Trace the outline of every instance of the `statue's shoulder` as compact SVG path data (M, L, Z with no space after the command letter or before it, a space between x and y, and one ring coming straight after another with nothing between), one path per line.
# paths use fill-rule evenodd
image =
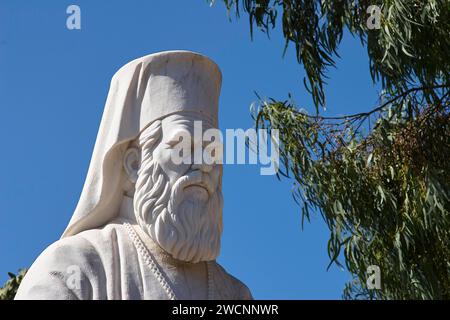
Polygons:
M101 228L87 230L75 235L63 238L55 242L46 249L45 249L41 255L42 258L48 260L65 261L65 263L69 263L81 258L95 261L95 257L102 253L105 246L110 246L117 241L118 234L121 234L125 232L123 226L119 224L108 224Z
M215 270L214 274L215 280L216 285L220 286L223 292L229 291L232 295L231 297L226 296L225 299L248 300L252 300L253 298L250 289L241 281L226 271L225 268L218 263L214 261L212 264Z
M76 235L60 239L49 246L42 252L30 268L23 280L16 297L18 299L85 299L92 296L91 288L93 284L106 277L104 266L111 254L110 248L118 233L122 232L120 226L109 225L102 228L89 230L80 233ZM79 290L74 290L69 286L75 279L82 284Z

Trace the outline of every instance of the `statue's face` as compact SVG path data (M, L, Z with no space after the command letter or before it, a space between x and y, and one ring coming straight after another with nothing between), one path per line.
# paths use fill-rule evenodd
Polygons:
M153 157L159 164L169 179L171 186L174 186L177 180L183 176L192 176L191 180L186 183L183 192L185 192L187 197L192 197L207 201L213 194L216 190L221 188L222 164L216 164L209 165L205 163L197 164L193 164L195 150L200 156L196 158L202 159L202 151L205 146L200 135L197 138L194 134L194 121L199 121L200 119L184 115L172 115L162 120L162 137L161 141L155 149L153 153ZM180 149L175 147L180 141L180 137L190 135L191 149L191 154L184 155L184 158L188 160L178 164L173 161L175 157L180 156ZM213 126L205 121L201 123L203 131L209 130ZM198 145L196 150L193 145Z
M189 133L193 144L201 142L194 139L194 120L200 120L185 116L173 115L155 123L141 133L139 140L141 151L141 158L135 187L134 204L135 214L139 224L151 237L158 244L175 258L184 261L195 262L213 260L218 256L220 249L220 240L222 229L222 210L223 202L221 190L221 180L222 168L220 164L193 164L188 162L177 164L173 161L175 152L180 152L175 147L179 141L180 133ZM203 131L211 127L203 123Z

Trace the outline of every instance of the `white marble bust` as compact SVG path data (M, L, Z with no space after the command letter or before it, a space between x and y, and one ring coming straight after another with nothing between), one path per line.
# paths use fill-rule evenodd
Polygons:
M149 55L132 61L120 69L113 77L87 177L79 202L71 220L61 239L49 246L34 262L19 288L15 299L251 299L250 291L244 284L226 272L215 260L219 254L222 229L222 213L223 201L221 189L222 166L218 164L174 164L171 160L173 133L182 131L192 133L194 121L202 121L204 129L218 127L218 101L221 83L221 73L216 64L202 55L186 51L170 51Z

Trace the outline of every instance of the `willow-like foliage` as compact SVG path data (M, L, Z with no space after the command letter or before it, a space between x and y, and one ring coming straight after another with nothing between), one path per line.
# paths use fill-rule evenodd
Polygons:
M434 86L439 83L450 83L450 0L222 0L229 12L234 11L238 18L243 10L248 15L251 33L255 27L268 34L280 22L285 40L285 49L290 45L295 47L297 61L304 66L306 74L304 84L312 96L317 109L325 104L324 86L326 82L328 68L334 66L340 44L346 29L359 38L368 51L370 71L373 80L381 82L384 89L393 92L404 91L414 83L418 83L425 88ZM375 15L367 10L372 6L376 6L381 10L380 27L371 29L370 23ZM428 91L424 93L431 96L433 91Z
M248 15L252 35L255 27L267 33L281 23L286 48L290 45L295 47L297 62L304 67L306 74L304 85L313 98L315 113L311 114L295 105L291 100L261 99L253 114L257 127L280 130L281 169L278 175L294 179L293 197L302 208L302 221L309 220L311 214L320 212L330 231L328 246L329 262L344 266L354 275L343 291L343 298L398 299L450 299L450 169L450 123L449 118L450 74L450 0L223 0L229 13L233 10L238 18L243 12ZM360 107L369 111L338 117L322 117L319 110L326 104L325 87L328 69L334 66L345 29L358 38L367 49L369 70L374 83L379 83L383 89L378 106L373 109ZM368 266L379 266L381 273L381 290L374 290L367 287ZM373 14L367 10L372 4L380 8L380 28L369 29L367 22Z
M9 272L8 274L10 278L0 289L0 300L13 300L15 296L21 282L27 271L26 269L21 269L23 270L19 270L19 272L17 275L13 273Z
M320 212L330 231L328 251L332 263L341 264L339 260L343 256L347 268L356 278L345 287L344 298L423 299L450 299L450 189L450 159L449 91L434 104L424 106L417 101L419 93L415 92L397 99L387 105L387 111L382 111L367 136L354 131L355 124L362 120L359 115L343 119L327 119L300 112L288 102L264 102L256 116L258 128L280 129L280 140L282 169L278 174L296 179L293 191L294 198L302 207L302 218L309 220L311 211ZM377 265L381 269L382 290L368 290L366 283L368 266ZM371 121L367 115L366 122Z

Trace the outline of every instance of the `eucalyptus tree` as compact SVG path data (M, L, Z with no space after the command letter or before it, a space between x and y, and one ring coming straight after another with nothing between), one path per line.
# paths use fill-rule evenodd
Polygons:
M311 214L321 214L329 229L328 252L331 264L345 265L354 277L345 287L343 298L402 299L450 299L450 192L449 188L450 156L449 100L450 74L450 0L223 0L229 14L248 17L252 36L256 28L267 34L280 25L285 41L285 50L291 45L295 47L297 61L305 70L304 87L312 96L314 113L309 113L295 105L289 95L287 99L259 99L259 107L252 113L257 128L279 129L281 166L278 176L290 178L294 180L293 198L301 207L302 220L309 220ZM349 32L360 40L367 50L370 74L374 83L378 83L383 88L376 108L361 108L364 112L336 117L324 117L319 113L326 104L325 84L329 68L334 67L344 32ZM372 265L379 266L381 273L381 290L372 290L368 287L366 270Z

